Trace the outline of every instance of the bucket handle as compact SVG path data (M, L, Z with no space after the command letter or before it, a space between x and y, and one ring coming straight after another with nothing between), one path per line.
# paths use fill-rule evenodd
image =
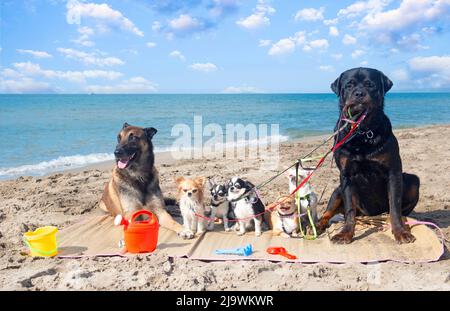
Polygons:
M142 210L133 214L131 219L131 223L135 223L135 218L136 218L141 215L147 215L149 217L149 221L152 222L152 221L156 221L157 224L157 220L154 214L146 210Z
M27 237L23 237L23 241L26 246L32 251L37 253L41 255L50 255L57 251L59 246L59 232L60 231L56 232L56 248L49 251L45 251L37 249L31 246L31 245L29 242L26 238Z

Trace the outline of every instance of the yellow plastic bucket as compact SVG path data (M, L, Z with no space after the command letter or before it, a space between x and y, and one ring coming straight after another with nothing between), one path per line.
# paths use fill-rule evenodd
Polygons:
M58 254L57 246L58 248L57 241L59 232L57 227L51 226L44 226L46 227L41 227L32 232L33 231L26 232L24 235L24 242L28 247L30 251L30 255L34 257L38 256L45 257L52 257Z

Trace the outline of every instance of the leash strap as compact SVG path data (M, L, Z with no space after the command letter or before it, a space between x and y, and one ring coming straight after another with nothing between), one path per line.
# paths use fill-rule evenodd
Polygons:
M284 202L289 197L293 196L302 186L308 182L314 172L321 167L328 155L333 152L340 148L343 144L350 140L354 137L354 133L359 126L359 124L365 119L366 115L364 112L358 119L355 124L352 125L349 132L339 141L336 140L335 143L331 149L323 155L316 165L311 171L305 179L283 200L274 205L273 207L265 210L265 211L258 214L240 219L229 219L229 222L247 221L255 218L273 210L277 206ZM285 169L283 171L272 177L261 185L255 187L248 192L253 191L256 188L260 188L266 185L270 182L295 165L299 164L299 159L296 162ZM311 155L317 149L322 146L329 140L337 135L346 127L348 123L340 128L332 135L320 145L312 150L307 156ZM210 218L199 214L195 213L195 216L207 220L211 220Z
M310 209L310 204L309 195L308 195L303 199L306 199L308 203L307 209L307 213L306 213L310 224L313 230L313 236L312 236L305 234L306 230L306 227L304 232L301 219L301 216L299 216L299 227L302 234L303 238L310 240L313 240L317 238L317 233ZM301 202L302 198L300 195L300 191L297 191L296 194L298 214L301 215ZM298 187L299 183L298 184L299 176L299 168L300 162L297 162L296 166L296 170L295 181L296 187ZM284 231L284 226L283 229Z

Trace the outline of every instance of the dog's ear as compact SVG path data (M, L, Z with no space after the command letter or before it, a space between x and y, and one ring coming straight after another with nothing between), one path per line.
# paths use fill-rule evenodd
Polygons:
M151 141L152 137L157 133L157 130L156 129L152 127L147 127L149 128L144 128L144 132L148 140Z
M213 177L209 177L207 178L208 184L208 188L211 189L213 188L216 183L214 182Z
M178 177L174 178L176 184L178 185L185 180L185 178L181 176L182 177Z
M202 177L196 177L194 180L194 182L198 185L202 187L205 185L205 181L206 181L205 177L201 176Z
M130 126L130 123L129 125L126 121L123 125L122 129L124 129Z
M286 175L289 180L293 180L291 179L295 178L295 168L294 170L292 169L291 169L287 171L286 174Z
M381 81L383 90L383 95L384 95L392 88L393 84L393 83L387 76L382 73L381 74Z
M247 191L251 190L251 189L255 188L254 184L248 181L245 183L245 187Z
M330 86L333 92L339 97L340 95L341 84L341 80L342 74L330 85L332 86Z

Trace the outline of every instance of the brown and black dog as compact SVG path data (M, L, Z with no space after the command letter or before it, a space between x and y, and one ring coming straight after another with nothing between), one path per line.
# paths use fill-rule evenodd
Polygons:
M336 243L350 243L353 239L355 228L355 218L356 214L372 216L389 212L392 231L396 241L400 243L410 243L416 240L404 223L402 217L408 215L414 208L418 202L420 181L416 175L403 173L398 142L393 133L390 121L383 111L384 105L384 97L393 85L392 81L381 72L375 69L365 68L354 68L344 72L332 83L331 88L339 98L339 107L341 114L335 129L340 128L340 121L342 114L348 118L350 112L354 117L366 113L365 117L354 136L334 153L334 158L340 173L340 185L336 188L331 196L326 210L318 224L319 231L323 231L328 225L329 219L337 213L343 213L345 217L345 223L341 232L332 237L332 241ZM335 140L340 141L349 132L349 127L338 134Z
M173 219L165 209L165 202L159 184L158 172L154 165L154 154L153 150L152 137L156 134L157 130L153 128L144 128L130 125L126 122L117 137L118 143L114 153L116 160L116 165L113 170L112 177L105 187L103 195L100 202L100 208L114 216L119 215L123 215L126 219L130 219L132 213L141 209L146 209L157 215L160 225L178 233L182 238L186 238L183 233L183 227Z

